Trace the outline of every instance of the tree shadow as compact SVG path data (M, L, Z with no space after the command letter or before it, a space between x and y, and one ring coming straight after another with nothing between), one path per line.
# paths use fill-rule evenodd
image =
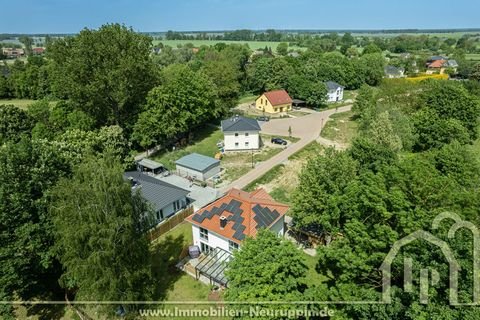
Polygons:
M176 267L185 244L184 234L176 237L168 236L160 242L156 244L152 251L152 272L155 283L154 300L163 300L167 297L167 292L172 289L176 281L183 275L183 271L182 271Z

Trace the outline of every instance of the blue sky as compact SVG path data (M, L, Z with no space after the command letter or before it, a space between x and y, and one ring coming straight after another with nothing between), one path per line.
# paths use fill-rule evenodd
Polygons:
M244 28L253 29L273 28L278 29L388 29L411 28L480 28L480 1L476 0L300 0L20 0L0 0L1 15L0 20L0 33L74 33L85 27L94 28L108 22L121 22L139 31L194 30L224 30Z

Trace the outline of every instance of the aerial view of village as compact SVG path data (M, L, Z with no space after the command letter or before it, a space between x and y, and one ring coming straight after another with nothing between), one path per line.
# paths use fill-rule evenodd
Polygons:
M362 0L326 1L304 0L104 0L2 1L0 24L0 319L63 320L154 319L325 319L480 320L480 2L470 0L404 1Z

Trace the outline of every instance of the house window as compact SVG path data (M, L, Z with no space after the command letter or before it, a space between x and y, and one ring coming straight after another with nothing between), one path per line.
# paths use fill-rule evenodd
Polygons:
M236 250L240 247L239 246L238 244L234 242L229 240L229 251L232 252L235 250Z
M235 137L238 137L239 134L237 133L235 133Z
M261 99L261 104L263 104L263 99Z
M249 141L245 142L245 147L248 147L249 146L249 142L247 142Z
M248 137L249 135L248 131L247 133L246 131L245 136Z
M239 143L237 142L235 142L235 146L236 148L239 147Z
M212 253L213 251L214 253L214 249L210 246L202 242L200 242L201 252L208 254Z
M200 238L208 241L208 230L205 229L200 227Z
M180 209L180 201L178 200L173 203L174 211L176 211Z

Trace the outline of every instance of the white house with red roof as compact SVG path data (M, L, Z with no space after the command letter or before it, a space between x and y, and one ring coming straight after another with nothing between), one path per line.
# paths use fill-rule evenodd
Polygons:
M186 218L192 225L193 243L199 247L202 252L207 253L220 249L231 252L239 248L243 240L248 237L255 237L259 229L264 228L269 229L280 236L284 235L284 217L289 208L287 205L275 201L271 197L264 189L258 189L250 193L236 189L231 189L227 194L206 206L192 215Z
M289 95L285 89L270 91L266 92L256 99L255 106L257 110L268 113L285 113L292 110L292 99Z

